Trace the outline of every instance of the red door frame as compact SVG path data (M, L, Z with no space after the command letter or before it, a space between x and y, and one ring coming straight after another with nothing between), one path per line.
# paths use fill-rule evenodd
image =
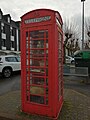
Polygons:
M35 27L29 28L25 28L25 30L23 30L23 34L24 38L22 39L26 39L25 36L26 32L29 32L30 34L30 31L39 30L48 30L48 46L49 44L48 49L48 65L49 63L48 67L49 65L48 70L48 80L49 84L48 82L49 87L48 85L49 91L48 96L49 96L48 100L49 100L48 106L44 107L46 106L44 105L43 104L41 110L43 116L43 112L46 111L47 111L51 114L53 114L53 112L51 108L55 106L54 105L52 99L53 97L54 99L53 92L53 88L54 90L53 86L53 82L52 80L54 76L53 75L55 74L52 74L52 66L53 62L52 53L53 52L52 49L53 43L51 38L52 36L51 25L45 25L47 26ZM22 106L22 110L23 108L25 112L25 108L27 113L27 109L29 109L31 114L31 111L33 114L33 110L32 112L31 109L32 107L35 111L37 108L37 112L36 113L39 114L38 112L41 112L39 111L38 111L38 107L35 106L40 106L41 108L41 105L35 104L36 105L32 104L31 103L31 108L29 103L29 106L27 101L26 103L26 85L27 87L26 82L26 74L24 74L26 70L26 66L24 66L26 62L26 55L24 54L26 54L25 50L26 52L26 47L24 47L23 50L23 56L21 56L25 59L22 59L23 72L22 75L22 84L23 82L22 89L22 104L23 102ZM26 46L25 40L23 44Z

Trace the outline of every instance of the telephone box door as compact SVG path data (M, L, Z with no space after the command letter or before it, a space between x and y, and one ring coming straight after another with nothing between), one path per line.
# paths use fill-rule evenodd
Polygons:
M23 100L22 102L24 110L28 111L27 110L27 109L31 111L28 112L32 113L36 111L37 114L39 111L42 115L44 111L52 113L51 108L51 104L52 94L51 90L52 85L51 84L53 83L49 80L53 79L50 77L52 77L50 73L51 71L51 67L50 67L52 59L51 54L51 46L52 44L50 43L51 37L51 31L50 26L42 26L41 28L39 27L34 27L25 29L24 34L25 41L26 43L23 42L24 45L25 43L25 49L23 55L22 67L26 69L23 69L22 78L23 81L22 90L24 94L22 94L22 98ZM41 110L41 111L38 110L38 108ZM47 112L46 114L48 114ZM33 109L30 109L31 108Z

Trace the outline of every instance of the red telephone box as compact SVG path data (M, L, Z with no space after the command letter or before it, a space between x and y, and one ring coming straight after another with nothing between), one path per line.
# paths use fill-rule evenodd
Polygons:
M27 13L21 17L21 66L22 70L21 71L21 81L22 87L21 85L22 103L22 111L27 112L25 113L37 114L47 116L53 118L57 118L60 111L62 107L63 101L63 42L62 19L59 13L59 12L47 9L37 9L39 10L34 10Z

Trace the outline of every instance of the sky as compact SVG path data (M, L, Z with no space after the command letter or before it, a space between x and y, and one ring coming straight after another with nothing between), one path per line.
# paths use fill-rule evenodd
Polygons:
M81 34L82 24L82 5L83 5L81 1L82 0L0 0L0 7L4 15L6 14L10 14L11 15L11 19L15 21L21 21L21 18L20 17L26 13L33 10L38 9L45 8L54 10L58 11L61 15L63 20L63 23L67 21L67 20L71 21L75 21L74 25L75 23L78 26L80 33ZM90 20L90 0L85 0L84 4L85 10L84 9L85 16L88 20L88 17ZM81 39L81 35L80 34L79 38ZM87 34L86 35L87 37Z
M78 21L78 18L81 18L82 12L82 5L81 0L0 0L0 7L4 15L5 14L10 14L12 19L16 21L22 20L19 18L26 13L32 10L36 9L45 8L52 9L58 11L61 15L63 19L69 18L67 19L76 18ZM85 6L85 17L89 17L90 15L90 0L86 0L84 3L86 4L84 4Z

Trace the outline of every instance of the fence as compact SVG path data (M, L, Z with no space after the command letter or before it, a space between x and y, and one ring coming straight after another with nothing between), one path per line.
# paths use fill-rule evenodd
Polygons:
M75 76L86 77L86 79L87 83L89 79L88 68L89 67L76 67L72 66L64 65L64 71L63 75L66 75L64 76L69 75L67 76L71 75L69 76Z

